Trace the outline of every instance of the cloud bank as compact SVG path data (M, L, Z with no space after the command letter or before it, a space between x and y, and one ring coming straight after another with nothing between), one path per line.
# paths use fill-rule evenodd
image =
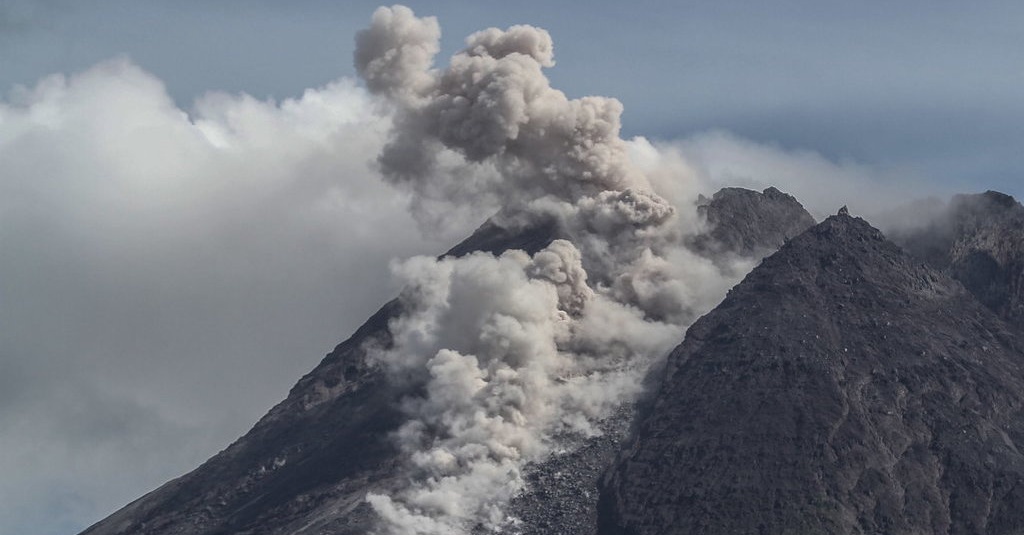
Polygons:
M277 104L245 96L212 93L199 100L190 114L174 106L160 81L122 58L69 77L57 75L16 90L0 103L0 390L0 531L14 533L73 532L168 479L188 470L241 434L329 349L398 289L380 270L393 257L443 249L448 243L422 239L406 211L404 198L377 179L368 156L381 150L387 125L353 81L342 80Z

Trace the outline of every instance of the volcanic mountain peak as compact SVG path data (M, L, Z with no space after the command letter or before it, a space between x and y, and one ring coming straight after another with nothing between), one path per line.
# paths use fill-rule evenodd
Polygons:
M980 194L959 194L954 196L951 202L954 211L964 216L971 214L977 223L986 222L1008 218L1018 218L1024 215L1024 209L1013 196L993 190L988 190Z
M709 230L695 239L694 246L699 250L712 254L734 254L742 256L763 256L774 251L788 239L794 237L815 224L815 220L794 197L770 186L761 192L734 187L720 189L709 199L702 196L698 201L698 212L705 217Z
M845 306L842 301L860 297L869 287L873 291L899 292L907 291L911 297L929 299L952 296L963 292L959 285L910 258L897 246L864 220L841 211L783 245L779 252L765 259L762 267L750 273L743 283L758 288L775 288L786 286L797 292L795 296L802 297L810 294L823 302ZM880 304L865 302L859 304L872 307ZM866 281L872 282L868 287L860 287ZM742 287L736 287L730 294L740 291ZM892 297L890 292L883 297Z
M1024 527L1024 456L1016 446L1024 441L1024 374L1019 337L953 280L915 261L860 218L837 214L792 240L758 267L713 311L692 326L685 341L671 354L663 386L643 415L634 438L603 484L600 509L602 534L747 533L1019 533Z

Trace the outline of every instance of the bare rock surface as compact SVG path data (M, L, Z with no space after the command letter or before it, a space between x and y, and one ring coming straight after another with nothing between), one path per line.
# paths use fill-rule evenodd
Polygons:
M696 238L693 245L699 251L707 255L731 254L748 257L762 257L775 251L789 239L795 237L817 222L794 197L773 187L766 188L763 192L733 187L720 189L710 199L704 198L699 201L698 212L706 218L708 231Z
M862 220L838 214L788 242L733 289L720 306L691 326L683 343L669 357L661 390L642 412L637 431L603 481L599 507L599 534L905 534L1007 534L1024 532L1024 347L1015 331L949 277L916 261Z
M581 440L568 441L563 449L544 462L526 466L527 491L513 500L510 511L514 520L506 527L506 531L514 535L593 535L597 528L598 480L615 458L635 416L634 404L627 404L600 425L601 435ZM487 531L479 530L473 535L484 535Z

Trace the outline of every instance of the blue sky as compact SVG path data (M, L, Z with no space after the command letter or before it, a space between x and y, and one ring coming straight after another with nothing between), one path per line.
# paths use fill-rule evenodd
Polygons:
M442 251L479 221L465 221L446 234L423 237L391 188L364 177L387 128L352 78L353 37L368 21L377 2L255 1L0 0L0 304L0 534L74 534L130 500L195 466L242 433L328 351L398 290L385 269L390 259ZM678 145L726 182L731 176L744 185L771 182L796 193L819 215L847 202L864 210L893 198L997 189L1022 198L1024 166L1024 4L1005 2L537 2L408 2L419 15L437 15L443 31L442 62L475 30L524 23L546 28L554 37L556 66L547 71L553 85L571 96L611 95L624 102L624 134ZM217 154L195 143L196 130L221 150Z
M527 23L547 28L555 38L557 66L548 73L554 84L574 96L593 94L616 96L625 103L624 133L667 139L679 138L710 129L724 129L745 138L786 148L811 150L831 159L909 169L966 191L992 187L1020 195L1024 106L1019 96L1024 88L1024 54L1019 29L1024 7L1012 2L931 2L869 3L787 1L783 2L575 3L509 2L410 2L417 13L436 14L443 23L445 54L456 50L465 35L482 27ZM33 81L50 72L73 72L121 53L163 80L171 94L186 110L194 97L212 89L246 92L258 97L291 97L342 75L351 75L352 36L377 4L372 2L264 2L227 0L214 3L101 1L86 4L56 1L8 3L0 49L0 88Z

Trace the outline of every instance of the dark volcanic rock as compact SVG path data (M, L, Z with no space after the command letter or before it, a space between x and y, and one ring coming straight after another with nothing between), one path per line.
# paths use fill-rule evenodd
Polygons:
M893 234L894 240L914 255L957 279L983 303L1002 317L1020 327L1024 327L1024 207L1010 196L997 192L990 191L976 195L958 195L953 198L947 211L922 228Z
M791 241L752 272L715 310L691 326L685 341L670 356L663 385L643 414L634 438L603 482L599 508L601 534L819 534L983 534L1024 533L1024 457L1017 444L1024 446L1024 378L1022 342L1007 325L950 278L915 261L860 219L836 215Z
M382 371L366 362L366 344L388 345L388 321L399 314L402 305L397 299L387 304L292 388L287 398L268 413L248 433L194 471L160 487L86 530L83 535L329 534L367 534L375 517L364 500L368 491L386 492L401 485L399 467L402 460L387 435L405 420L394 404L401 396ZM490 221L447 254L460 255L479 250L498 253L512 246L534 253L555 239L556 227L552 224L526 226L513 233Z
M507 532L516 535L593 535L597 528L598 480L615 458L635 416L635 409L632 403L619 408L615 415L600 423L601 435L565 444L565 452L555 454L543 462L529 465L524 470L527 487L524 493L513 500L509 508L509 514L516 519L515 523L507 527ZM483 535L488 532L480 530L473 535Z
M699 235L694 242L695 249L706 254L730 253L742 256L764 256L775 251L789 239L798 235L815 224L815 220L793 196L784 193L770 186L761 193L743 188L724 188L714 194L711 199L703 198L697 210L706 218L710 230L705 234Z

